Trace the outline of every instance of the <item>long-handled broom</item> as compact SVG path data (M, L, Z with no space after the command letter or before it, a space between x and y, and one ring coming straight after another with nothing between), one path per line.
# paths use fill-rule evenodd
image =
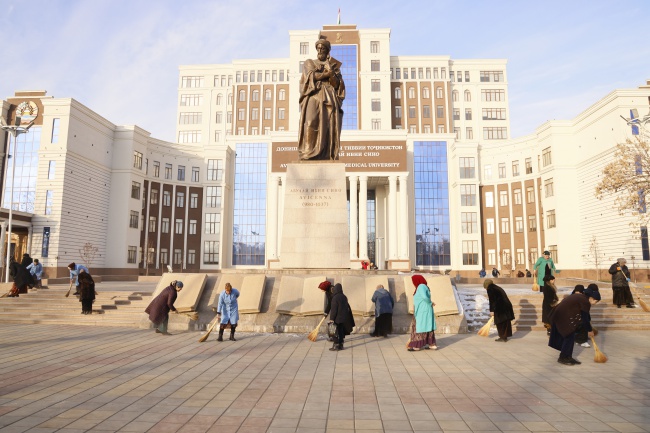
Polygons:
M218 322L219 320L218 321L219 316L215 316L215 317L211 323L208 330L198 341L199 342L205 342L208 338L210 334Z
M316 341L318 336L319 330L322 324L326 318L326 316L323 316L323 317L319 323L316 328L309 333L307 338L311 341L314 342Z
M487 323L478 331L478 335L481 336L485 337L489 336L489 332L492 324L494 320L494 316L491 316Z
M198 313L196 312L183 312L179 314L182 314L190 318L190 320L195 321L199 320L198 319Z
M597 363L603 363L607 362L608 358L605 354L600 351L596 343L595 342L594 337L590 337L595 351L594 360Z
M66 294L65 296L66 298L69 297L71 291L72 285L73 284L71 281L69 289Z

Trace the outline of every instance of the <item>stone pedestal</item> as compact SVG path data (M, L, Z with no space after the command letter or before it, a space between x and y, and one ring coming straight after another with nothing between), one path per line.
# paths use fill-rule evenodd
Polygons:
M349 242L346 175L344 163L318 161L312 162L306 161L287 165L280 263L282 268L333 269L349 269Z

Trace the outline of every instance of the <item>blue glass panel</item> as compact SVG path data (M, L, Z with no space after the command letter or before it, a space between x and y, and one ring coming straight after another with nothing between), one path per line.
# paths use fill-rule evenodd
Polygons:
M331 50L330 55L342 63L341 71L345 85L346 91L346 96L343 105L344 112L342 129L347 130L358 130L358 79L357 56L357 45L333 45Z
M35 212L34 206L38 166L38 151L40 147L41 129L40 125L31 128L28 132L17 137L17 146L14 142L13 136L9 136L10 141L9 150L9 154L13 157L9 161L4 193L3 207L8 209L11 204L12 209L31 213ZM12 182L14 186L14 193L12 197L10 194ZM13 167L15 161L15 171Z
M233 265L265 265L265 226L266 216L267 158L268 146L264 143L248 143L244 144L237 144L236 151L233 222Z
M415 141L414 146L414 175L416 235L416 266L450 266L450 227L447 173L447 165L446 142L430 141Z

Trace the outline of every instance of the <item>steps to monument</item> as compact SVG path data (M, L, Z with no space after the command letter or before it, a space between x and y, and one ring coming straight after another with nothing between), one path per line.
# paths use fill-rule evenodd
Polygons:
M35 291L31 291L16 298L0 298L0 323L49 324L65 324L128 327L139 327L142 315L151 299L151 295L138 292L127 292L99 291L93 304L92 314L85 315L81 313L81 304L76 296L72 294L66 298L67 289L43 289Z

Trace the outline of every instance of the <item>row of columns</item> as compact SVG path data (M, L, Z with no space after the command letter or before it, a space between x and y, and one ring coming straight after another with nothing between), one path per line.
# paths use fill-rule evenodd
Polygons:
M407 175L390 175L386 186L387 206L386 213L388 238L387 248L388 260L408 260L408 186ZM349 175L350 195L350 261L368 260L368 223L367 204L368 176ZM357 252L357 238L359 247Z

